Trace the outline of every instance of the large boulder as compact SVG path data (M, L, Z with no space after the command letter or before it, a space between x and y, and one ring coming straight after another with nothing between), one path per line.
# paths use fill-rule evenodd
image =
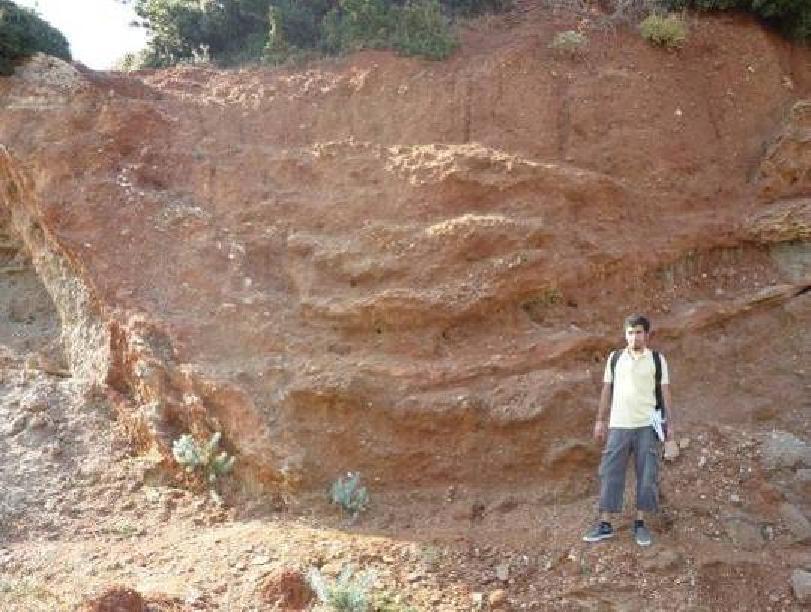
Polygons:
M761 452L762 463L766 469L773 470L782 468L811 467L811 445L791 433L782 431L775 431L766 435L762 445Z

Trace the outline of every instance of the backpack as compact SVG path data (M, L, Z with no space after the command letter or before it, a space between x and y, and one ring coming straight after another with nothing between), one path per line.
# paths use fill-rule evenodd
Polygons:
M662 420L665 420L664 404L662 396L661 386L662 372L661 358L660 353L656 351L652 351L652 355L655 368L655 394L656 404L655 409L662 413ZM610 369L612 377L612 381L615 379L615 372L617 363L624 349L619 349L612 352L610 359ZM613 381L612 383L612 397L613 395Z

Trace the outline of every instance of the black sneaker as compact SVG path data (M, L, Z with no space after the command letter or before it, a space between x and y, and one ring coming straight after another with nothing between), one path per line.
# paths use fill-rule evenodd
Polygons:
M610 523L601 521L583 536L583 541L588 542L596 542L614 537L614 532Z
M648 528L643 524L636 523L634 527L634 532L635 540L638 545L642 547L646 547L652 545L652 537L650 532Z

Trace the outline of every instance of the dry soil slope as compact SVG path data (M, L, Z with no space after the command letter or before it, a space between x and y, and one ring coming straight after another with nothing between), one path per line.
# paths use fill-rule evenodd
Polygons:
M696 20L686 49L673 54L649 47L633 33L592 33L589 54L584 61L556 58L546 46L555 31L574 25L570 18L532 12L517 27L491 20L471 27L462 51L446 63L430 63L371 52L300 71L177 69L126 77L86 73L41 57L0 83L0 192L17 234L26 244L60 315L67 356L77 377L108 383L131 398L130 429L145 447L156 443L165 451L179 432L222 430L246 481L320 487L342 469L360 469L380 486L463 482L506 486L592 470L595 453L586 440L605 354L618 342L617 324L628 310L646 310L660 328L657 344L671 359L679 407L689 423L770 419L787 428L807 427L809 308L808 124L802 100L810 95L809 55L740 18Z

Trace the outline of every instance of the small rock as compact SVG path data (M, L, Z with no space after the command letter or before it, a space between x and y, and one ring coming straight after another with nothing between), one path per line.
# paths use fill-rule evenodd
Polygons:
M508 602L507 594L505 590L501 589L498 589L491 592L488 596L488 603L491 609L504 609Z
M204 603L204 596L199 590L191 588L187 593L184 599L185 605L193 607L198 607Z
M788 553L786 560L790 565L798 566L801 569L811 571L811 550L793 551Z
M761 453L764 466L770 470L782 468L791 468L801 465L811 468L811 446L802 440L790 433L780 431L770 432L764 441Z
M725 530L735 544L747 550L753 550L757 549L763 545L763 537L759 528L751 522L743 518L730 518L725 523Z
M21 407L28 412L35 414L48 411L49 407L47 402L40 398L34 398L28 401L21 402Z
M657 552L651 557L643 560L641 564L645 570L652 571L664 571L673 569L681 565L683 558L681 554L674 550L665 549Z
M256 555L251 561L251 565L256 566L262 565L266 565L270 563L271 559L268 555Z
M507 581L509 578L509 564L500 564L496 566L495 572L497 579L503 581Z
M476 607L481 607L483 603L483 593L479 592L472 592L471 595L471 600L472 604Z
M141 594L131 589L117 586L109 589L97 597L85 603L82 609L91 612L105 612L139 610L146 610L147 606L146 602Z
M794 593L796 598L802 603L807 603L811 602L811 573L800 569L795 569L792 574L791 580Z
M305 576L300 569L292 567L284 567L274 571L263 578L259 589L262 600L276 609L283 610L301 610L306 609L308 605L314 598L315 594L307 583Z
M416 571L410 573L406 575L406 581L410 583L414 583L419 581L423 579L424 575L420 572Z
M21 415L14 419L8 429L6 435L10 437L15 436L21 432L25 429L28 423L28 417L25 415Z
M734 493L730 495L730 503L731 503L738 506L742 505L742 500L738 494Z
M470 511L470 518L471 522L477 522L481 521L484 517L486 509L486 506L481 503L477 502L472 505Z
M665 460L672 461L678 458L679 454L679 446L676 442L672 440L667 440L664 445L664 456Z
M44 429L50 425L50 419L45 414L41 413L36 413L30 421L29 424L30 429Z
M802 542L811 539L811 523L797 507L791 504L783 503L779 509L780 515L789 530L794 537L795 542Z

